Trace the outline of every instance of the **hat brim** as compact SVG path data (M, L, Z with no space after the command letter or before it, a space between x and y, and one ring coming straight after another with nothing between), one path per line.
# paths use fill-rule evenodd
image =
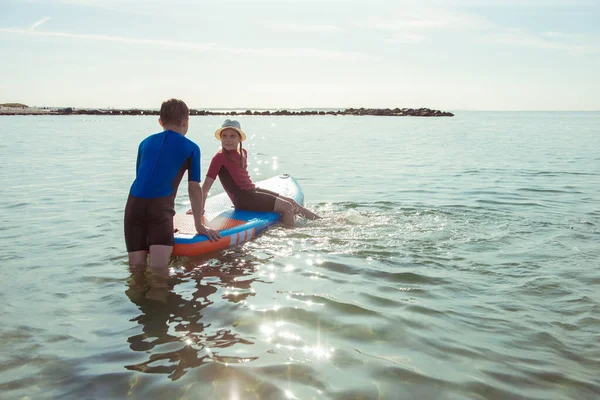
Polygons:
M220 136L222 131L227 129L231 129L236 131L240 134L241 138L241 141L245 141L246 139L246 135L242 130L235 127L228 126L226 127L222 127L216 130L215 132L215 136L217 140L221 141L221 136Z

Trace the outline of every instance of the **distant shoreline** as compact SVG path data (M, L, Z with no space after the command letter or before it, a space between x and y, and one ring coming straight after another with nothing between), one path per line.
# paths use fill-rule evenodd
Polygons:
M387 108L383 109L377 108L350 108L346 109L334 111L312 110L268 110L222 111L191 109L190 116L303 116L328 115L383 116L402 116L425 117L453 117L454 113L426 108L397 108L391 109ZM86 108L29 107L25 105L12 104L0 105L0 115L114 115L136 115L140 116L147 115L159 115L159 110L143 109L108 109Z

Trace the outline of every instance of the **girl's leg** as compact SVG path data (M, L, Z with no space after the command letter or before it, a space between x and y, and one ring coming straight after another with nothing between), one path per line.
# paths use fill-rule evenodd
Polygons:
M303 217L311 220L320 219L321 217L315 214L309 210L299 205L297 205L297 209L296 214L297 214Z
M275 200L274 211L280 214L282 221L286 226L291 227L295 225L294 212L294 208L293 204L287 201L280 197L277 197Z
M275 192L260 188L256 188L255 190L249 191L238 198L239 203L236 204L236 208L259 211L268 211L272 210L280 214L283 223L287 226L295 226L295 221L294 216L297 214L308 219L318 219L320 217L296 203L293 199L280 195Z
M313 220L321 218L321 217L315 214L309 210L303 207L296 203L293 199L285 197L286 196L281 196L279 197L285 200L286 200L292 204L294 209L294 213L310 220Z

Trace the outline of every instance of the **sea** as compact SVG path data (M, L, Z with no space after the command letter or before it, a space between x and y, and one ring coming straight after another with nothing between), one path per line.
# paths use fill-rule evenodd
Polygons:
M249 167L254 182L284 173L294 176L304 190L306 207L323 217L314 221L298 220L296 228L272 227L251 242L205 256L172 258L168 288L153 294L129 275L123 235L123 207L135 174L137 144L147 136L162 130L154 116L0 116L0 263L2 270L0 297L0 399L464 399L600 399L600 112L512 112L454 111L455 117L434 118L357 116L238 116L248 137ZM212 135L225 116L193 116L187 136L202 148L202 176L220 143ZM178 213L189 208L185 177L176 201ZM217 181L211 195L223 190Z

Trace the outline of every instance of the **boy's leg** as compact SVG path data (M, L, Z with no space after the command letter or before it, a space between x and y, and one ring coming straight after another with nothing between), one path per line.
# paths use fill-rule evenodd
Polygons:
M166 196L161 198L153 199L148 208L149 221L148 234L149 252L150 256L149 265L154 275L165 279L169 277L169 272L168 267L173 248L174 241L173 220L175 212L172 208L171 199Z
M125 242L128 253L128 259L129 269L131 273L143 272L146 271L148 250L148 233L147 224L144 211L146 200L134 197L129 194L125 209L124 218L124 234Z
M145 274L145 270L140 271L132 271L130 276L127 281L128 288L126 289L125 294L129 297L131 301L137 304L144 299L144 294L148 291L149 287Z
M142 250L138 251L128 252L128 257L129 269L131 273L141 272L145 271L147 262L147 251Z
M166 303L168 298L170 289L168 284L169 272L168 266L173 247L166 245L150 245L150 272L148 276L149 289L146 293L146 299L157 301L162 303Z
M163 245L150 245L150 267L153 273L158 276L162 278L169 278L169 271L168 267L170 258L172 254L173 246Z

